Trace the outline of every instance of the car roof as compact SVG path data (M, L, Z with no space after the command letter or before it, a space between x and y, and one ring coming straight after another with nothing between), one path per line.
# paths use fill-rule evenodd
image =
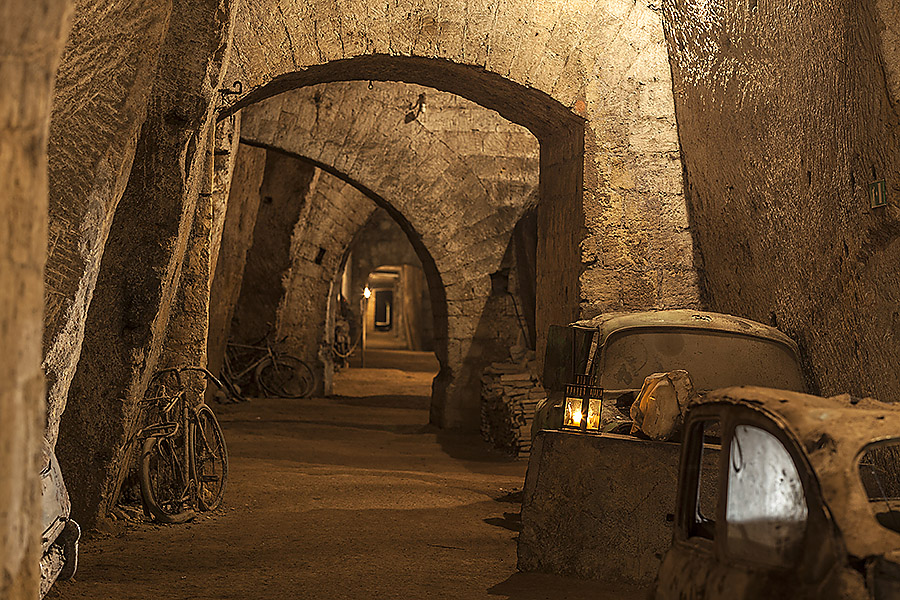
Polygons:
M575 327L595 329L600 332L599 344L604 344L610 335L628 329L670 327L734 333L762 338L789 346L796 356L798 352L797 344L784 333L773 327L737 316L712 312L688 309L671 309L634 312L616 312L604 313L590 319L581 320L571 324Z
M900 549L900 534L879 525L875 519L858 471L859 456L866 445L879 441L900 438L900 406L867 398L856 398L846 394L827 398L782 390L743 386L720 389L693 400L690 407L714 404L728 404L748 407L769 416L799 442L818 478L823 497L842 533L848 550L853 556L864 557Z

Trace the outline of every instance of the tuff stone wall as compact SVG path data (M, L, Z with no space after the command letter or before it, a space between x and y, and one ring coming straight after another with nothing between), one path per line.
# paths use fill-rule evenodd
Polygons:
M529 461L523 494L522 513L522 530L517 542L518 570L554 573L613 582L649 585L653 582L664 554L672 544L673 525L666 517L675 513L680 453L680 444L613 435L596 436L560 431L543 430L537 434ZM703 454L700 496L707 502L714 502L717 492L718 449L706 445Z
M476 330L493 328L484 318L492 287L491 275L502 271L515 224L535 204L537 146L528 131L469 101L409 85L348 82L298 90L259 103L243 111L242 141L281 150L309 159L367 190L402 225L424 266L434 307L437 356L443 368L435 383L432 420L445 426L478 427L478 378L490 352L472 343ZM488 166L475 167L483 159Z
M664 13L673 74L679 128L689 191L690 216L705 266L704 284L710 308L774 324L798 341L814 389L826 395L846 392L894 401L900 380L900 288L896 285L900 274L900 148L897 94L896 3L883 1L814 3L729 1L711 4L683 0L667 3ZM872 209L866 194L869 183L886 179L890 206Z
M267 151L264 174L259 191L260 199L251 246L248 251L239 295L230 327L230 336L236 343L255 344L268 334L275 332L278 308L285 291L285 275L291 267L292 237L299 221L304 221L308 210L307 194L314 179L315 169L309 164L279 152ZM273 342L281 336L277 333L269 340Z
M236 149L235 164L228 196L220 244L216 257L213 279L210 290L209 329L207 345L208 370L218 375L221 371L235 306L239 298L247 254L252 244L260 198L260 193L266 162L266 150L241 144Z
M41 351L43 272L46 254L48 197L47 148L53 85L73 6L66 0L11 0L0 4L0 75L5 83L0 94L0 271L0 343L7 351L0 365L0 549L0 597L10 600L32 600L39 596L41 539L40 458L45 409Z
M49 229L45 289L44 367L48 381L48 438L55 444L60 420L83 341L85 323L112 218L128 180L140 128L143 123L172 6L171 0L113 1L79 0L75 5L72 27L59 68L54 92L49 144Z
M269 5L249 3L243 7L235 44L238 49L228 74L243 80L249 92L236 106L247 105L286 90L327 81L350 80L405 81L459 94L531 130L541 143L540 231L537 258L537 330L605 310L696 305L699 299L692 244L685 210L669 68L660 15L656 5L619 0L596 3L523 3L510 5L494 0L476 5L461 0L423 5L388 4L376 8L362 1L298 3L278 0Z
M216 133L212 148L211 171L210 175L211 179L208 186L211 197L212 218L210 236L210 286L216 271L220 249L223 241L228 204L234 172L239 152L240 140L240 113L231 118L221 121L216 125Z
M132 447L131 440L141 420L140 400L161 354L171 310L179 285L201 186L208 175L204 171L224 64L228 59L234 5L230 2L175 0L144 124L139 138L129 181L113 218L85 328L85 340L60 429L57 454L66 477L79 483L70 489L74 517L89 525L106 513L117 496Z
M376 208L373 201L351 185L329 174L317 169L304 202L304 210L293 231L290 252L290 268L283 274L284 290L277 313L277 336L285 339L284 348L311 366L317 376L317 394L330 394L334 367L332 353L335 314L339 310L336 297L341 284L339 275L352 239Z

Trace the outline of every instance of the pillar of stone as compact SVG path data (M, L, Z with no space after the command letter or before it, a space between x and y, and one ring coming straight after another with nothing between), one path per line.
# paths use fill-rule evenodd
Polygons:
M90 526L113 506L130 460L133 436L141 424L141 398L158 364L183 270L183 260L189 246L198 197L203 183L209 136L213 135L216 110L221 102L222 64L228 58L234 5L224 11L217 0L175 0L145 123L137 147L131 176L113 219L85 329L85 338L77 372L71 385L68 404L61 422L57 454L67 476L80 483L70 491L74 515Z
M207 344L208 367L216 376L221 372L226 346L235 306L239 296L248 251L252 243L260 197L260 188L265 170L266 150L240 144L236 150L235 164L227 202L219 247L216 256L213 278L210 291L210 319Z
M49 174L49 211L47 260L45 269L44 370L47 377L47 439L55 445L61 416L65 408L70 384L76 370L84 337L84 329L106 242L116 208L128 182L138 138L147 108L172 8L172 0L80 0L76 3L71 30L62 55L53 94L53 103L48 150Z
M0 365L0 542L0 597L9 600L32 600L39 595L40 522L40 449L45 415L44 378L41 368L43 277L47 238L47 143L51 109L51 98L58 61L68 30L72 2L65 0L7 0L0 4L0 77L5 84L0 88L0 262L0 344L6 351Z

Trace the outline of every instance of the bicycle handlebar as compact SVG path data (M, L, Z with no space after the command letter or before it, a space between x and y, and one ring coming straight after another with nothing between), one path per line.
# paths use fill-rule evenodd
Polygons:
M174 372L178 375L185 371L196 371L202 373L217 386L217 388L224 392L227 397L231 395L227 387L222 384L220 380L204 367L189 365L180 365L182 366L171 367L159 370L154 373L154 377L163 373Z

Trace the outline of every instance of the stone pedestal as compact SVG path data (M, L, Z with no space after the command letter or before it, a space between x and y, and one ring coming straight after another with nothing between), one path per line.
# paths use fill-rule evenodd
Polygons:
M641 440L627 436L605 435L601 436L555 431L542 431L535 438L527 472L522 509L522 530L518 543L518 570L554 573L613 582L651 584L672 538L681 444ZM717 451L705 452L704 473L709 472L708 481L714 481Z

